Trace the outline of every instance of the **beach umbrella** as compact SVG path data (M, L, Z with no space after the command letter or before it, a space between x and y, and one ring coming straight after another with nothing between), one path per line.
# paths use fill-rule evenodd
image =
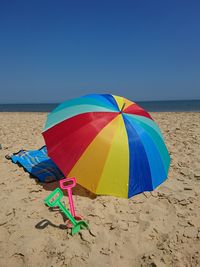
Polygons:
M92 94L69 100L61 104L48 115L43 134L46 144L49 157L52 159L66 177L76 177L78 183L96 194L110 195L128 198L145 191L152 191L167 178L170 161L169 154L160 131L158 127L150 115L145 110L135 103L125 98L109 94Z

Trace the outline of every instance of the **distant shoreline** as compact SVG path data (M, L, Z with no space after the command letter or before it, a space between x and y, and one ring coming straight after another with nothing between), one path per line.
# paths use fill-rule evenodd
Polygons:
M200 100L172 100L168 101L137 101L136 103L138 104L145 109L150 112L200 112ZM59 103L39 103L37 104L0 104L0 112L51 112L55 107L59 105Z

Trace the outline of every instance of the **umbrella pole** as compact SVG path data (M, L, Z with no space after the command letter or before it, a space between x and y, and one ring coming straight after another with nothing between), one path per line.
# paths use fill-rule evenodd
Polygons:
M120 115L122 113L125 106L125 103L124 103L120 111Z

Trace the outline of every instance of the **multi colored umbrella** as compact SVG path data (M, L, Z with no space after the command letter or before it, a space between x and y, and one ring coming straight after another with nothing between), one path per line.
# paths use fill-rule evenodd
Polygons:
M66 177L76 177L78 183L84 187L97 194L110 195L129 198L136 194L146 191L152 191L167 178L170 161L170 157L163 139L161 132L149 113L135 103L125 98L108 94L92 94L67 101L61 104L48 115L43 135L47 146L48 154L60 169Z

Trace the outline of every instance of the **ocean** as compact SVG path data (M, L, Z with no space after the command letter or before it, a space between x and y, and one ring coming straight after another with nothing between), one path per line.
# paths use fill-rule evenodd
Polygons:
M150 112L199 112L200 110L200 100L179 100L177 101L141 101L135 102L138 104L146 110ZM48 104L44 103L38 103L36 104L0 104L0 112L50 112L59 104L57 103L52 103Z

